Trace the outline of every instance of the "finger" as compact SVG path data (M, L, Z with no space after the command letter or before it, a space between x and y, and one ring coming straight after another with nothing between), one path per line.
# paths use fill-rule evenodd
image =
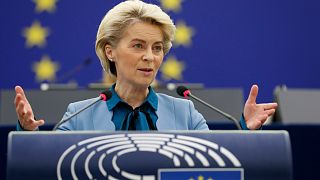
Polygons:
M33 114L32 111L28 110L26 114L26 117L30 120L34 121L35 119Z
M24 127L27 127L25 128L32 126L33 126L35 120L34 119L29 111L28 110L24 117L23 120L24 118Z
M24 91L21 86L15 86L16 95L17 94L21 94L22 99L27 101Z
M17 114L18 114L19 118L24 116L26 113L26 111L24 107L24 102L20 101L18 104L18 106L16 110Z
M43 120L32 120L32 123L29 124L29 130L35 130L40 126L44 125L45 121Z
M16 111L18 116L19 121L22 127L25 127L25 124L29 122L27 122L28 120L28 118L26 116L27 112L24 106L25 106L24 102L20 102Z
M247 98L247 103L256 103L256 99L258 94L258 86L257 85L253 85L251 88L248 99Z
M36 127L41 126L45 124L45 121L43 120L35 120L34 125L38 126Z
M259 120L261 124L265 124L263 123L267 120L268 116L267 114L262 114L258 117L258 121Z
M269 109L271 110L266 110L265 113L269 116L273 115L275 113L275 109Z
M15 97L14 103L16 107L17 108L20 102L24 100L22 100L22 95L21 94L17 94Z
M33 115L32 111L27 111L27 114L25 116L25 120L23 124L22 125L23 128L27 130L34 130L38 128L38 126L40 126L44 124L44 120L38 120L40 121L35 120L34 116Z
M275 109L277 108L278 104L276 103L266 103L262 104L259 104L257 105L263 107L264 110Z
M20 94L18 94L16 96L15 95L14 104L17 110L18 105L21 100L21 98Z

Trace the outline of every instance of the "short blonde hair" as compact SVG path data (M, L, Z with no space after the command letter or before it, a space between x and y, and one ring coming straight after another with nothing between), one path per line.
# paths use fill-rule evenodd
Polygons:
M96 47L96 53L100 60L101 64L106 72L112 75L116 76L116 71L114 63L110 61L107 57L105 53L105 47L108 43L111 46L115 48L122 37L123 33L127 27L135 22L140 21L151 23L159 26L163 33L164 48L163 50L166 55L172 46L172 42L174 38L175 26L168 14L161 10L161 8L156 5L145 3L139 0L129 0L120 3L111 9L104 17L101 22L97 33L96 42L95 49Z

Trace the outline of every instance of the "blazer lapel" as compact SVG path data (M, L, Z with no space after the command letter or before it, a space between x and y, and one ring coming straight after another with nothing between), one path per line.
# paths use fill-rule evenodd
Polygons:
M156 112L158 119L156 123L158 131L159 130L176 130L175 117L176 119L175 115L174 111L175 111L172 101L165 100L160 96L158 94L158 108Z

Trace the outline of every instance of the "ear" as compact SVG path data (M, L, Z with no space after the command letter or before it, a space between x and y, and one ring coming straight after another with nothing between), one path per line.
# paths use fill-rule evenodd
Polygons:
M111 45L110 44L106 44L105 49L105 53L107 58L109 59L113 59L114 57L114 51Z

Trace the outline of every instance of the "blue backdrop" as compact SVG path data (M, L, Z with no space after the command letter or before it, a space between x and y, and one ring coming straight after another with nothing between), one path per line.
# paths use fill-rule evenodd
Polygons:
M281 84L285 84L289 87L320 88L320 73L318 69L320 65L320 34L320 1L313 0L182 0L147 0L159 5L167 11L178 26L177 41L171 51L165 58L166 65L159 73L157 78L159 82L176 82L203 83L207 87L244 87L246 97L250 87L254 82L260 86L259 102L272 100L272 93L275 86ZM101 19L110 8L120 2L119 0L84 0L80 1L64 0L11 0L0 1L0 20L1 24L0 33L1 40L0 47L1 68L0 75L0 89L11 89L18 84L28 88L39 88L40 82L55 80L60 83L74 81L84 88L90 83L100 82L102 78L102 70L94 49L96 32ZM63 77L88 58L93 59L91 63L70 77ZM164 74L174 77L175 80L165 78ZM172 71L171 67L176 67Z

